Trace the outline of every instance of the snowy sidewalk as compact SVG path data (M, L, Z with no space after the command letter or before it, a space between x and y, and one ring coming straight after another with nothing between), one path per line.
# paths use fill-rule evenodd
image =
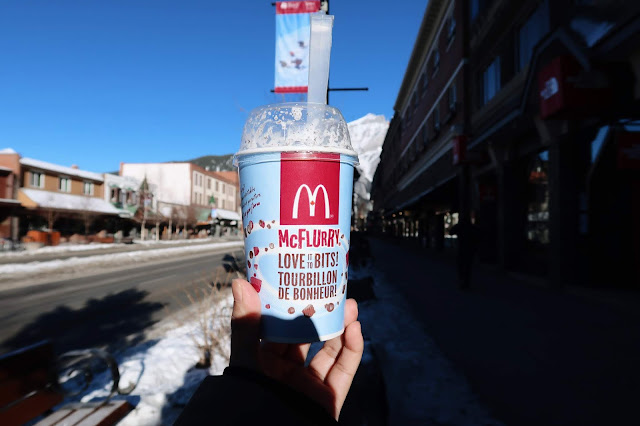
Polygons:
M368 399L375 390L366 389L354 382L353 392L361 392L348 397L357 400L350 413L345 403L344 421L348 424L432 425L495 425L500 424L489 416L486 409L479 404L462 375L451 365L421 328L403 299L377 270L370 268L351 270L351 279L374 276L374 290L377 298L359 303L359 318L362 324L366 342L360 373L372 374L372 368L381 369L387 402ZM138 383L133 393L125 398L135 405L135 409L119 424L124 425L148 425L171 424L177 417L194 391L207 374L221 374L229 360L223 356L215 356L211 368L203 370L193 368L199 357L193 342L201 338L201 328L195 320L186 321L169 318L154 326L143 343L128 348L116 355L121 371L121 384ZM79 397L83 402L106 397L110 385L108 373L95 378L92 388ZM232 301L230 293L228 289L222 304L227 307L222 321L227 321ZM371 382L370 377L360 377L360 383L366 385ZM219 335L223 343L228 347L228 335ZM367 421L378 416L374 423ZM367 412L354 413L358 410Z

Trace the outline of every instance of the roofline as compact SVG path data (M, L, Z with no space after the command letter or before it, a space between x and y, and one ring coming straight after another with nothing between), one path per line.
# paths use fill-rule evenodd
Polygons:
M28 157L22 157L18 160L21 168L40 170L58 173L64 175L75 176L82 179L95 181L96 182L103 182L104 178L102 173L94 172L82 169L70 167ZM31 161L35 161L40 164L30 164ZM57 170L55 168L64 169L64 171Z
M404 100L407 96L414 76L419 71L419 67L424 49L432 44L435 31L437 31L437 24L440 23L436 19L442 8L443 3L447 3L452 0L429 0L416 38L410 58L406 67L402 82L395 102L393 107L395 111L399 111Z

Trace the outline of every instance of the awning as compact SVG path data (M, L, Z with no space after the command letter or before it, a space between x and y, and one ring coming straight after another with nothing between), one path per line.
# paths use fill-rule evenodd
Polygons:
M87 211L95 213L119 215L120 211L107 201L95 197L67 194L49 191L21 188L19 194L20 199L26 198L23 203L26 207L37 208L43 208L59 210L78 211Z
M221 209L212 209L211 212L211 217L223 220L236 221L241 221L241 217L240 216L237 212Z

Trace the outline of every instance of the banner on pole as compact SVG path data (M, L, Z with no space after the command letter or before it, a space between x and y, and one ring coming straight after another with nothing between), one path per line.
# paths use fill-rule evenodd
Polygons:
M310 1L284 1L276 2L276 28L275 93L306 93L308 84L309 47L310 33L310 14L320 10L320 0Z

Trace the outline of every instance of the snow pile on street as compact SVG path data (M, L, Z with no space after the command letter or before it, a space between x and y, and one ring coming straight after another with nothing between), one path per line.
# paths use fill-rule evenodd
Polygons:
M120 381L120 388L125 388L134 382L136 386L129 396L116 396L117 399L128 399L136 408L120 421L118 426L139 426L167 424L173 424L190 398L204 378L208 375L220 375L228 364L228 355L213 354L210 369L199 369L193 368L201 357L193 340L202 341L202 330L197 320L185 323L182 318L170 317L159 324L151 332L149 336L151 340L125 350L116 356L121 376ZM111 386L111 378L109 373L105 371L94 378L90 389L78 397L82 402L101 401L108 396ZM233 302L230 289L226 289L219 303L224 306L216 308L216 313L224 313L224 315L213 315L212 326L219 330L224 329L222 325L230 323L230 313ZM224 331L220 331L219 339L224 347L230 347L230 335Z
M0 252L0 258L16 258L29 257L37 255L54 253L59 254L81 251L89 251L113 248L127 247L127 244L105 243L91 243L89 244L62 244L55 246L47 246L32 250L14 251Z
M153 239L149 240L135 240L132 242L136 245L150 246L161 245L171 245L182 244L180 245L189 244L203 244L214 240L210 238L194 238L192 239L187 239L165 240L159 240L157 241Z
M196 254L203 251L217 249L242 247L244 243L240 241L233 242L223 242L175 247L153 249L120 253L102 254L79 258L75 257L41 262L17 263L0 265L0 282L13 281L15 285L20 285L14 281L19 278L24 278L32 279L45 274L82 272L116 265L120 267L124 265L133 264L163 258L173 258L178 255ZM3 284L3 288L7 289L8 284Z
M419 321L411 315L411 310L407 303L390 284L386 283L379 273L373 269L356 270L350 273L350 280L368 276L374 277L374 289L377 299L359 303L359 317L364 333L372 342L373 351L381 367L387 395L390 424L440 424L463 425L500 425L477 400L463 375L456 370L440 351L434 342L419 325Z
M7 258L23 258L47 254L64 254L74 252L81 252L97 250L122 249L129 249L134 248L138 245L147 247L152 246L183 245L194 244L203 244L212 242L212 239L199 238L199 239L154 240L134 240L133 245L121 243L97 243L79 244L65 243L55 246L46 246L31 250L13 251L0 252L0 259Z

